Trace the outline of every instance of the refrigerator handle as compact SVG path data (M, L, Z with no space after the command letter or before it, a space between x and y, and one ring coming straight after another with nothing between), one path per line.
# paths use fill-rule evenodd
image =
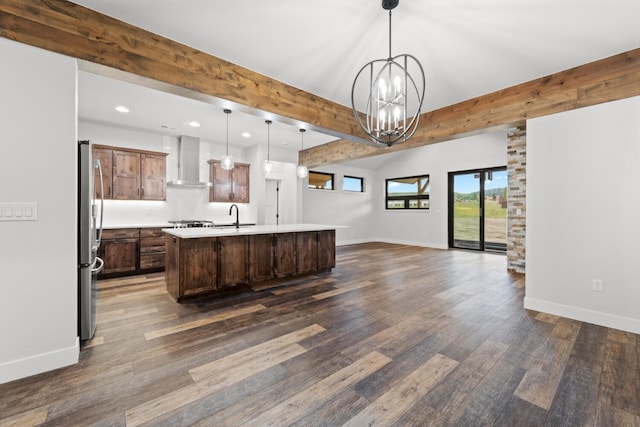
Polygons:
M99 257L96 257L93 264L91 266L91 272L92 274L96 274L100 273L103 269L104 265L104 261Z
M104 195L104 191L103 174L100 161L99 159L94 159L94 167L98 169L99 174L100 188L100 221L98 231L98 235L96 239L95 245L95 251L100 247L101 243L103 229ZM96 189L94 184L94 193ZM95 200L95 193L94 198Z

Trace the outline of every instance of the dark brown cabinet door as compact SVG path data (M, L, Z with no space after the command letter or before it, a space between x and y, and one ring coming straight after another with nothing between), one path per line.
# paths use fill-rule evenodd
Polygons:
M166 200L166 157L162 155L146 154L142 153L140 157L141 185L141 199L148 200Z
M138 239L119 239L115 240L103 240L101 245L102 257L105 262L103 270L103 274L118 273L133 271L137 270L138 244Z
M273 245L273 240L274 236L270 234L264 235L253 235L249 236L249 252L250 280L253 282L268 280L274 278Z
M103 232L101 245L98 252L98 256L104 260L104 268L98 277L106 277L110 275L125 275L136 271L138 267L139 235L139 229L135 228L125 228L123 229L108 229Z
M279 278L294 275L296 272L296 237L295 233L287 233L283 234L274 234L274 275Z
M210 192L210 202L228 202L232 201L232 176L230 171L223 169L219 161L209 161L210 165L210 178L212 185Z
M102 187L104 190L104 199L112 199L112 158L113 152L111 149L99 148L93 148L93 159L101 161L100 162L102 173ZM95 181L97 198L100 198L101 194L101 187L99 181L100 179L99 170L95 167Z
M217 268L217 238L199 238L197 239L178 239L179 263L179 274L180 278L179 291L179 296L189 296L201 294L217 290L218 269Z
M325 270L335 268L335 230L318 231L318 270Z
M218 280L218 290L237 285L249 283L249 270L248 266L249 252L248 236L227 236L218 238L218 266L220 274Z
M297 257L296 270L296 274L304 274L315 273L318 269L318 245L317 240L318 232L302 232L300 233L296 233L296 259Z
M114 150L113 153L113 199L125 200L136 199L140 199L140 154L135 152Z
M243 164L236 164L233 170L233 176L232 197L234 202L241 203L249 203L249 176L250 170L249 165Z

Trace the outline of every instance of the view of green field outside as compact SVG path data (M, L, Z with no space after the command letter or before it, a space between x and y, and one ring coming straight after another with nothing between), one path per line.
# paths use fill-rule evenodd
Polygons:
M477 175L471 174L454 176L454 198L454 241L463 241L467 247L479 248L480 236L480 220L479 179ZM491 180L485 180L485 198L484 202L485 208L485 243L507 244L507 207L506 203L507 191L507 171L495 171Z

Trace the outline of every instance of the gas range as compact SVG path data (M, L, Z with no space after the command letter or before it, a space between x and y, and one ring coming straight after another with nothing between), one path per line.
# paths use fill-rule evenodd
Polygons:
M169 221L170 224L172 224L173 228L209 228L214 227L213 221L205 220L175 220L173 221Z

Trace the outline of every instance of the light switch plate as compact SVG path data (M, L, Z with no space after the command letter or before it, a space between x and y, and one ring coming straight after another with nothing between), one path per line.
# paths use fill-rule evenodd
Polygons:
M33 221L37 220L37 203L33 202L0 202L0 222L9 221Z

